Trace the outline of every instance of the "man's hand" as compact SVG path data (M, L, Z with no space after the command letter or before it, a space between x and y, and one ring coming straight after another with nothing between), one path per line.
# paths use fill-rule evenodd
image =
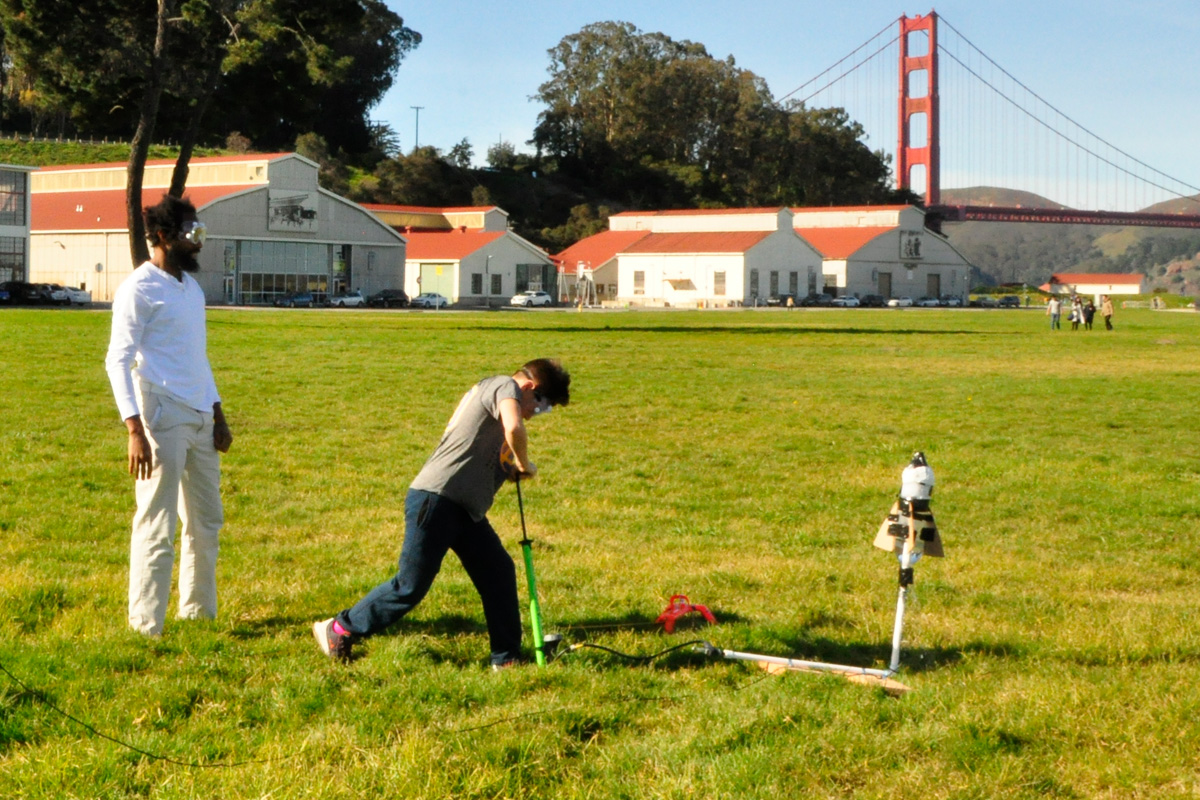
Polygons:
M213 408L214 418L213 438L214 446L220 453L228 453L233 440L233 436L225 419L220 403L216 403Z
M137 479L149 479L153 465L152 456L152 450L139 416L134 416L125 420L129 435L127 447L129 474Z

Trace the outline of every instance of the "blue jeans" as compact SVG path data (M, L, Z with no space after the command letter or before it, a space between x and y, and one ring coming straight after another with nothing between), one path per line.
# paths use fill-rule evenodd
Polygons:
M1051 330L1055 330L1060 329L1060 314L1050 314L1050 324Z
M339 623L356 638L373 635L391 626L419 604L429 590L448 550L454 551L480 595L490 638L492 664L497 664L519 656L522 633L514 563L486 517L477 522L458 504L435 493L409 489L405 501L405 536L395 576L376 587L351 608L336 615Z

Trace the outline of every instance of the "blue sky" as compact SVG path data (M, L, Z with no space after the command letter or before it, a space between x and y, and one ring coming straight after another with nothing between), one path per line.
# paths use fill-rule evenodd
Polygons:
M386 0L425 41L402 63L395 85L371 116L390 125L400 134L402 150L412 149L417 118L410 106L423 106L419 119L419 143L447 149L467 137L481 163L489 145L505 139L525 151L541 106L530 98L547 76L547 50L592 21L626 20L644 31L700 42L716 57L733 56L739 65L763 77L776 97L786 94L831 65L900 17L929 13L931 5L907 6L881 0L765 0L744 4L707 0L592 0L526 0L517 4L470 0ZM1200 2L1193 0L946 0L931 7L988 56L1073 119L1139 159L1191 185L1200 186Z

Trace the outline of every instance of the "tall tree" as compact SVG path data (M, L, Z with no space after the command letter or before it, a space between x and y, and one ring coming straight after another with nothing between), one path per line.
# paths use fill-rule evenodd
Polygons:
M670 205L773 205L838 202L873 202L890 195L887 161L861 144L861 129L840 110L809 110L799 106L779 107L762 78L737 66L733 58L715 59L698 43L673 40L661 33L643 33L627 22L600 22L565 37L550 52L550 78L540 86L536 98L544 104L532 141L543 156L569 175L598 187L609 196L636 205L639 201Z
M0 0L0 12L11 75L19 79L27 105L66 114L79 132L92 135L133 136L127 188L132 253L136 262L146 255L140 224L141 176L151 138L177 138L181 149L170 191L181 193L193 146L204 137L220 142L234 128L263 146L288 147L300 132L329 128L342 134L333 144L369 147L373 135L365 113L390 87L394 72L405 54L421 41L381 0L137 0Z

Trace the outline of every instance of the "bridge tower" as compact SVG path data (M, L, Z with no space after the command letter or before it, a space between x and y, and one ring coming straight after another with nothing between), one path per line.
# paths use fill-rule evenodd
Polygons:
M899 78L900 82L897 160L897 182L900 189L912 189L912 168L923 165L925 174L925 206L940 204L939 104L937 32L937 14L932 10L927 16L900 17ZM928 51L922 55L909 56L910 34L923 31L928 33ZM924 145L913 146L913 125L919 126L922 121L925 127ZM928 90L921 96L913 96L914 83Z

